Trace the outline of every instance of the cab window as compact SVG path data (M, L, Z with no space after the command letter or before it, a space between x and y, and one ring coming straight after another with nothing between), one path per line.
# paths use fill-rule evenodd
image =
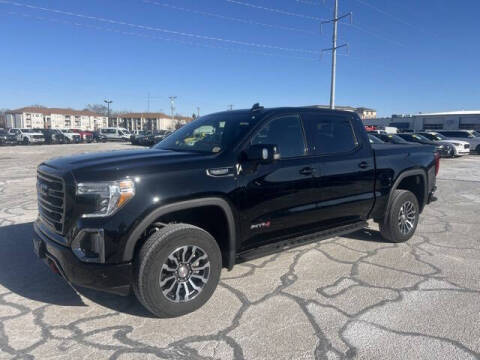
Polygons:
M305 129L310 149L314 155L326 155L349 152L353 150L358 146L358 142L354 132L351 120L345 116L340 116L324 115L317 113L307 113L303 115Z
M280 156L282 159L301 156L305 155L305 145L302 126L299 116L295 115L290 115L286 116L283 116L270 121L252 138L251 145L262 144L277 145Z

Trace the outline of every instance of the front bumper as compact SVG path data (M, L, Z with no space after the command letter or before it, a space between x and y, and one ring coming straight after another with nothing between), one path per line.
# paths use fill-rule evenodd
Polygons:
M33 245L34 251L39 258L52 268L56 268L60 274L65 280L73 285L90 288L125 296L130 293L130 286L132 278L132 263L114 264L94 264L81 262L74 254L70 248L59 244L53 240L43 226L38 221L34 223Z
M466 155L470 154L470 150L469 148L465 149L462 145L462 147L455 147L456 153L458 155Z

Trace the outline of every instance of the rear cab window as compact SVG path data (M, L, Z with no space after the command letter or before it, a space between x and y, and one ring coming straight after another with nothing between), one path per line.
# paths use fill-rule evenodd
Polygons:
M359 145L357 137L355 133L351 118L348 116L323 114L313 112L302 114L302 115L310 151L314 155L329 155L349 152L355 150Z

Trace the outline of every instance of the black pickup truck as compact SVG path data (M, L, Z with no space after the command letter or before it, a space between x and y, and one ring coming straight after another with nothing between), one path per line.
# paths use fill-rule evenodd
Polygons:
M34 251L71 284L127 295L132 288L143 305L156 316L179 316L199 308L210 298L218 283L222 267L231 269L236 263L294 246L356 231L366 226L369 218L379 223L381 235L388 241L404 242L414 234L420 214L433 197L440 158L433 147L421 145L371 145L360 118L355 113L306 107L265 109L257 104L250 109L224 112L204 116L183 127L150 149L115 151L52 159L39 165L37 186L39 216L34 225Z

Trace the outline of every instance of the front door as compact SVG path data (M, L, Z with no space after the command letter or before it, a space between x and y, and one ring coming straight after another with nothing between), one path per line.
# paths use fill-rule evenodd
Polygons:
M302 123L298 113L276 117L268 121L252 138L249 144L264 144L277 145L280 155L280 159L271 164L261 165L243 164L243 170L238 179L242 187L242 191L239 212L242 216L241 229L244 248L256 247L269 242L280 236L286 236L307 226L313 221L311 214L315 207L315 202L312 196L315 186L311 159L307 154L305 138Z

